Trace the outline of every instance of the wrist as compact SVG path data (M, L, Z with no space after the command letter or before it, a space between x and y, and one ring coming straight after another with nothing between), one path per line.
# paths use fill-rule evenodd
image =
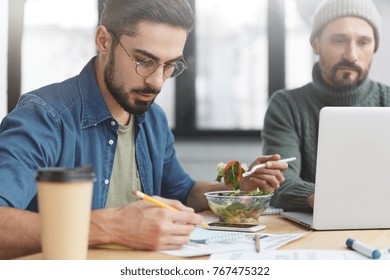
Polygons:
M312 194L308 197L308 203L309 205L313 210L314 206L314 193Z
M115 225L115 214L116 208L111 208L107 209L95 210L91 212L91 217L89 237L89 245L110 244L115 244L114 237L115 230L112 229L112 225Z

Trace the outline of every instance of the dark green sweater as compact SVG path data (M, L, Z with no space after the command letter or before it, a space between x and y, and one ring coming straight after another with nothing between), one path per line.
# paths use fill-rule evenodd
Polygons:
M326 86L321 78L318 62L313 68L313 82L299 88L291 90L282 90L275 92L270 101L265 117L263 132L263 138L264 144L263 153L268 155L276 153L280 154L282 158L297 157L296 161L289 163L289 168L284 174L286 180L275 193L271 201L271 205L282 208L287 211L295 210L302 211L311 211L308 202L308 197L315 191L315 176L318 133L319 113L324 106L362 106L377 107L390 106L390 87L366 78L358 87L351 90L343 91L335 91Z

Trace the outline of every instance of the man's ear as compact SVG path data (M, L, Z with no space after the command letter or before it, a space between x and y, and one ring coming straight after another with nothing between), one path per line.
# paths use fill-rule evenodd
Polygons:
M96 31L95 40L95 44L97 49L99 53L104 55L105 54L110 52L110 49L112 45L112 37L110 33L105 26L102 25L98 26L98 27Z
M315 55L319 55L320 51L319 44L319 39L317 35L313 41L311 45L312 45L313 51L313 52Z

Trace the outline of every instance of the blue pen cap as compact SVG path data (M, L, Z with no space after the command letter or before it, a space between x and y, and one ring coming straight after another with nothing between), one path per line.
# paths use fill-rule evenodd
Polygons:
M374 250L372 253L372 259L379 259L381 256L381 252L380 254L379 250Z
M352 247L354 240L352 238L348 238L346 241L346 246L352 248Z

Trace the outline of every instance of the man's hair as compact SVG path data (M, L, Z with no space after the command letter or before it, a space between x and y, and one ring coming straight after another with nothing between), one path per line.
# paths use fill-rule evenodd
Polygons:
M114 32L119 36L123 35L134 36L137 34L137 28L139 23L144 22L149 22L161 24L166 24L184 29L188 34L193 27L194 18L192 10L187 0L106 0L100 20L100 24L105 26L110 31Z

